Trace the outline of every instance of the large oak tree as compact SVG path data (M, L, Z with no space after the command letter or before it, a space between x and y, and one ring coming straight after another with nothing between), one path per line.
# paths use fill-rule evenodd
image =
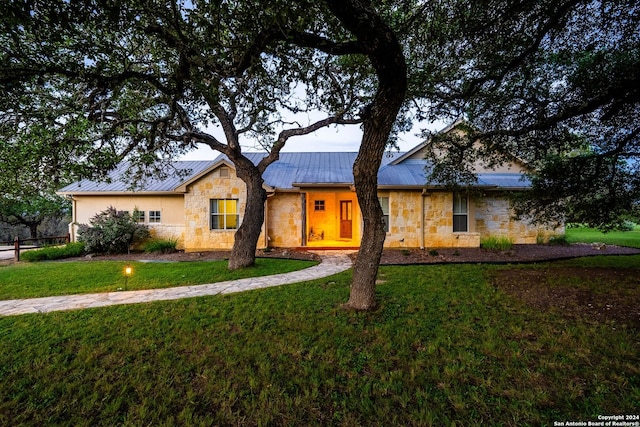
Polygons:
M0 105L13 129L24 129L30 118L63 108L56 123L65 129L63 145L70 147L77 172L108 168L124 157L146 168L190 149L200 141L228 155L246 184L254 216L238 230L234 254L238 266L251 264L255 246L263 215L262 172L274 161L287 138L331 123L362 122L364 133L353 174L364 221L362 246L355 265L350 307L367 310L375 306L375 277L384 239L381 210L376 195L377 171L394 126L404 123L396 116L412 107L415 119L466 118L468 138L432 138L435 165L432 179L473 180L469 165L482 156L490 165L518 158L532 164L535 185L555 197L529 207L542 218L545 213L594 213L599 222L610 221L605 212L624 211L624 203L637 199L638 184L633 180L638 137L638 9L634 2L558 0L527 2L510 0L462 1L386 1L375 4L365 0L201 2L141 1L59 1L13 3L2 18L0 84L6 96ZM292 127L283 122L280 111L302 112L314 109L326 112L326 120ZM271 152L256 166L242 155L242 137L262 143ZM207 130L212 122L222 127L224 142ZM580 206L581 195L593 193L593 204ZM581 192L571 203L571 192ZM558 184L571 177L566 188Z
M435 102L429 113L465 118L466 138L452 135L431 139L435 164L431 178L435 181L457 183L473 182L472 164L480 158L491 165L509 162L517 158L530 166L533 190L520 195L515 204L518 215L540 221L579 222L606 229L615 227L640 204L640 13L638 2L613 0L547 0L535 2L487 1L471 2L443 2L448 17L443 23L449 31L439 33L438 48L456 54L453 58L427 63L422 81L432 81L428 98ZM434 59L438 56L417 52L418 56Z
M311 31L317 23L311 4L274 1L211 2L159 0L153 1L132 0L116 2L95 0L81 2L43 1L11 3L2 19L0 83L7 96L0 105L4 118L3 134L27 132L44 117L61 129L64 136L54 139L53 151L67 150L71 165L63 165L79 176L99 176L126 158L139 174L156 174L170 160L202 143L226 155L234 163L238 177L246 183L247 197L243 221L236 233L229 269L252 266L264 216L265 193L262 174L277 158L287 139L333 124L358 123L362 97L354 90L363 79L358 67L346 67L315 47L323 40ZM315 110L325 111L325 118L304 124L286 122L281 113L299 114ZM253 164L243 153L243 144L263 148L267 152L258 164ZM24 137L6 141L21 144L29 143ZM222 138L210 129L218 125Z

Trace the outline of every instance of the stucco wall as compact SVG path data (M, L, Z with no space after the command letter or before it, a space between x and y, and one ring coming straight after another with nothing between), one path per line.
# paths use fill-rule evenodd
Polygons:
M183 194L156 196L134 194L127 195L84 196L80 195L74 196L74 221L70 226L70 232L73 239L77 241L77 229L79 224L89 224L90 218L112 206L119 211L128 211L132 213L135 209L145 212L145 222L148 226L153 236L161 238L178 239L178 247L182 249L184 241L184 199ZM150 210L161 212L161 223L148 223Z

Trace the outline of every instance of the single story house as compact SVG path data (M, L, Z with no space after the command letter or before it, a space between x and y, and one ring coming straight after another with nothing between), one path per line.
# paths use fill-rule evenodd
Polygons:
M483 236L510 237L515 244L536 243L538 237L559 231L512 220L508 192L527 190L529 183L523 177L524 166L514 163L498 170L478 169L478 187L481 197L472 197L436 186L426 186L424 143L407 152L389 152L385 154L378 176L378 193L384 214L387 233L384 247L395 248L478 247ZM155 236L178 239L179 247L187 251L200 251L232 248L235 232L245 215L246 192L244 184L236 175L233 163L223 154L211 161L176 161L173 166L183 173L164 179L151 179L133 192L120 178L127 166L123 164L110 174L110 182L83 180L62 188L58 193L72 199L73 215L70 231L73 240L77 239L78 224L88 224L91 217L110 206L120 210L139 213L139 221L148 225ZM279 154L281 159L269 166L264 175L265 188L268 196L259 247L354 248L360 246L363 224L354 187L352 168L357 152L300 152ZM264 153L248 153L248 157L257 164Z

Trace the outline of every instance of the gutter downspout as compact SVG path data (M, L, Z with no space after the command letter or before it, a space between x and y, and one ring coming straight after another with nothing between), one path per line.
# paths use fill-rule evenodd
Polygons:
M421 193L421 208L420 213L421 211L420 226L420 249L423 250L425 249L425 199L427 195L426 189L423 189Z
M268 217L269 219L268 203L269 199L275 195L275 190L271 193L267 193L267 197L265 201L264 214L264 248L266 248L270 247L269 243L270 239L268 235Z
M72 203L72 220L68 227L69 229L70 241L72 242L76 242L75 227L77 220L77 201L74 197L73 195L68 195L67 197Z

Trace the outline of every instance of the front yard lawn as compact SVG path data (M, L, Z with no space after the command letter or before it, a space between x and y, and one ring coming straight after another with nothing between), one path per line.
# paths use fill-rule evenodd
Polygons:
M124 271L127 262L105 261L84 261L23 263L0 266L0 300L101 292L111 292L120 289L134 290L162 288L210 283L289 272L306 268L316 264L317 262L283 259L257 258L255 267L232 271L227 270L227 261L179 262L157 263L131 262L133 273L129 278L125 278Z
M551 271L553 279L539 282L539 289L559 295L577 291L607 297L607 290L630 297L628 304L638 309L639 290L623 278L639 277L640 256L624 256L520 266L445 265L381 267L377 292L380 307L372 313L345 312L339 305L348 299L350 272L311 282L234 294L166 302L0 318L0 425L72 425L76 426L147 425L209 425L466 426L540 426L569 421L597 421L599 415L638 414L640 398L640 342L636 323L612 316L591 317L589 311L575 309L567 299L549 298L550 304L542 307L521 296L528 290L511 282L512 288L499 281L511 269L533 274ZM622 279L605 286L596 273L609 269L620 272Z
M567 241L570 243L589 243L596 242L614 245L633 247L640 248L640 227L636 226L632 231L613 231L604 233L592 228L582 227L566 227L566 233Z

